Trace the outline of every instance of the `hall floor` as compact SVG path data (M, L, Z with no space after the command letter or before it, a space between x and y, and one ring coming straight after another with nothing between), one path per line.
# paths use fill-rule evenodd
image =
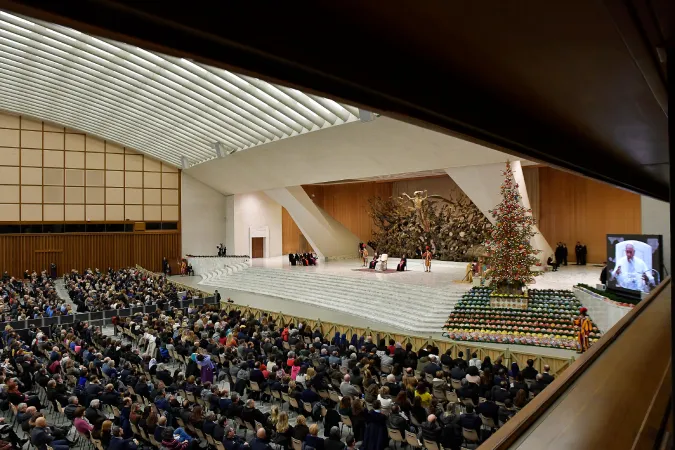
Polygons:
M279 257L252 259L252 267L258 267L297 270L353 277L390 282L420 285L431 287L463 291L470 289L471 285L457 282L464 277L467 263L463 262L439 261L432 261L432 270L429 274L424 272L423 260L408 259L408 270L404 272L390 273L384 273L376 271L359 271L363 268L360 260L350 260L330 261L308 267L290 266L286 255ZM546 272L536 278L532 288L541 289L570 289L578 283L584 283L592 286L599 282L601 267L568 265L555 272ZM399 259L391 259L389 263L388 269L395 269Z

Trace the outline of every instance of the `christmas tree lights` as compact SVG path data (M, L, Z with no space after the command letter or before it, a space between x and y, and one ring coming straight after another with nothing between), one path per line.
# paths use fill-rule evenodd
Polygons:
M535 222L530 210L522 206L517 184L514 179L513 172L508 161L503 172L504 180L500 189L503 200L495 208L489 211L496 220L489 237L485 244L487 251L487 261L489 268L490 285L494 293L505 294L520 294L524 286L533 282L535 276L540 273L531 269L537 264L538 259L535 255L540 252L531 246L530 241L535 234L533 230Z

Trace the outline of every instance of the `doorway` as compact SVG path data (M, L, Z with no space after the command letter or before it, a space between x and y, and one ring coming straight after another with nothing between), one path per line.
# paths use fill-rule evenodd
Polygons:
M264 258L264 237L252 237L251 240L252 251L251 258Z

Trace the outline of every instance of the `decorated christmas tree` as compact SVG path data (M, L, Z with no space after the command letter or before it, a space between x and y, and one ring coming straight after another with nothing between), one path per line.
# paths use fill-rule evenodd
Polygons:
M531 246L530 241L535 234L533 230L535 222L530 210L522 206L517 184L514 179L513 172L508 161L503 172L504 180L500 188L503 201L493 209L489 211L496 220L486 244L487 252L487 261L489 268L490 285L495 293L506 294L521 294L523 286L533 282L535 277L538 273L531 268L537 264L538 259L535 255L540 252Z

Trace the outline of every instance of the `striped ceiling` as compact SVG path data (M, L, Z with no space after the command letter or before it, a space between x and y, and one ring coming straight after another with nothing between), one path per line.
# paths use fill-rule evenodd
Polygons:
M360 116L357 108L296 90L187 60L153 52L115 41L93 37L72 29L0 11L0 109L53 122L116 142L177 166L198 164L216 157L216 147L227 154L270 142L357 120Z

